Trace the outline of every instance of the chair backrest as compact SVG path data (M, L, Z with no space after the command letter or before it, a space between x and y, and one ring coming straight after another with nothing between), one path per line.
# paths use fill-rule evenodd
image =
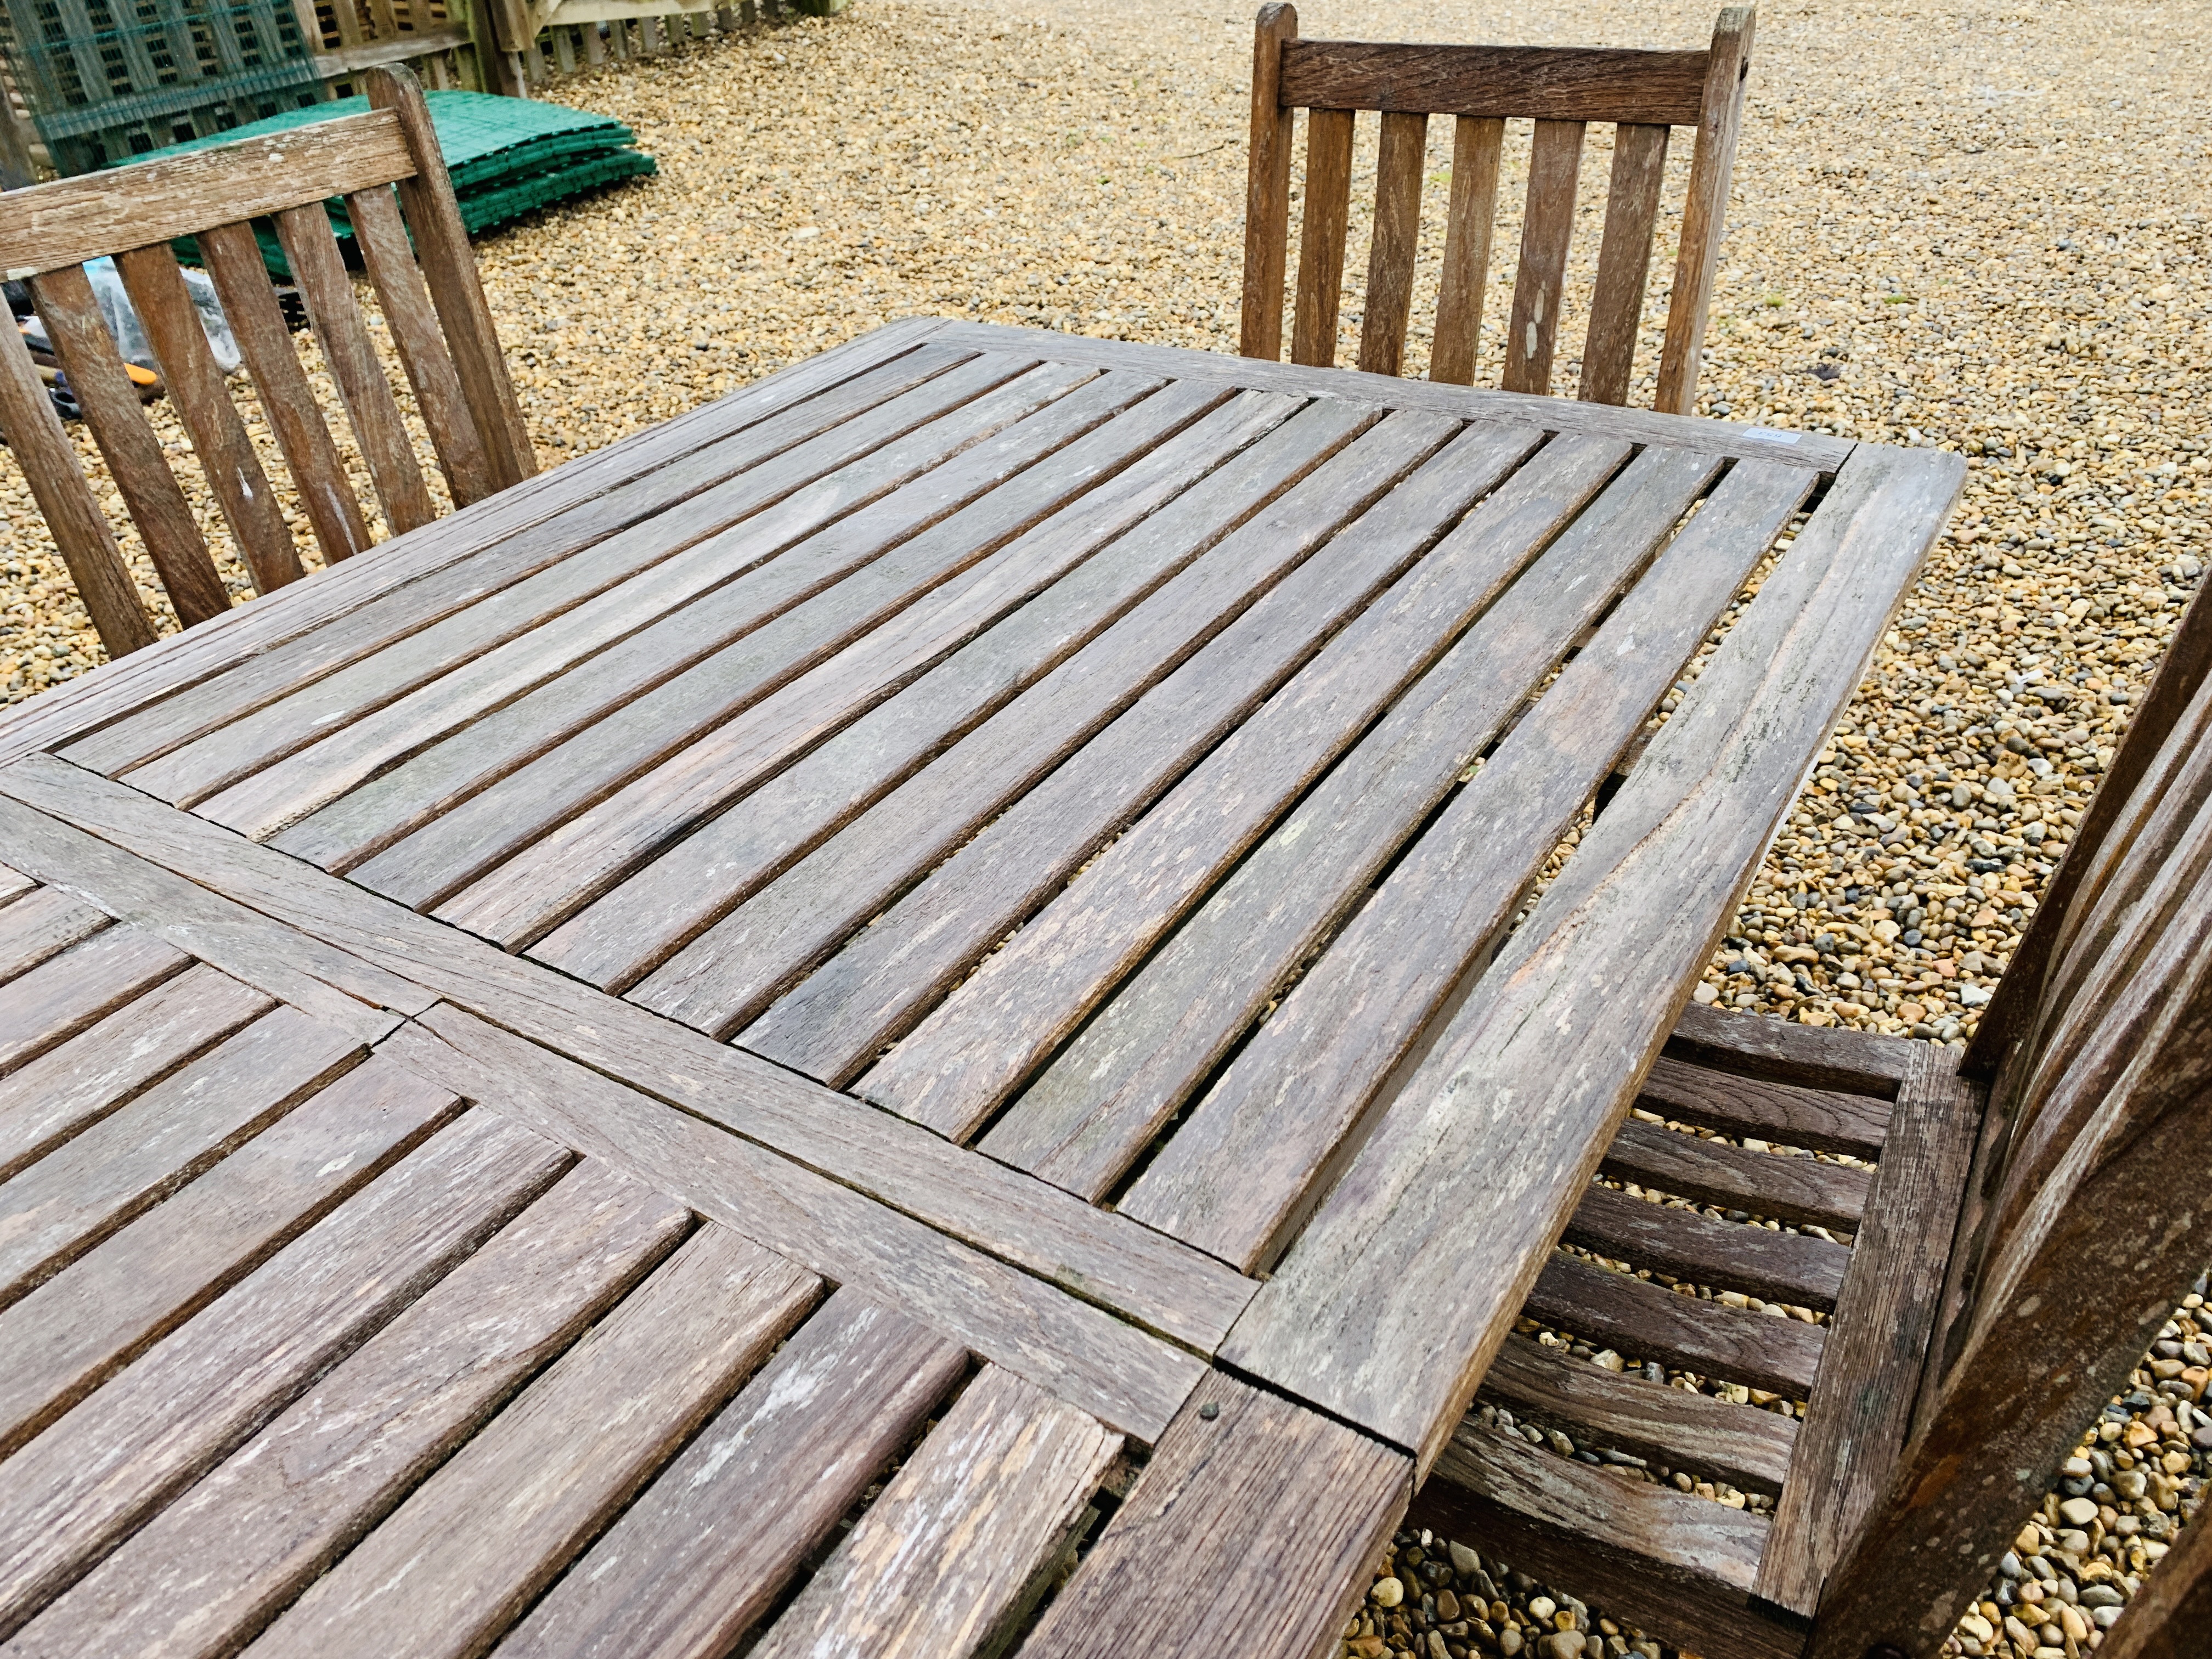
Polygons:
M1991 1573L2026 1514L2045 1500L2063 1459L2127 1378L2212 1254L2212 607L2200 598L2191 608L2013 964L1967 1065L1994 1073L1908 1443L1893 1480L1831 1581L1814 1655L1859 1658L1883 1638L1869 1607L1928 1607L1942 1634Z
M1692 410L1754 30L1752 7L1723 9L1708 52L1565 49L1299 40L1291 5L1263 5L1255 34L1241 342L1242 355L1273 360L1281 355L1294 111L1310 111L1292 361L1327 367L1335 361L1356 111L1382 112L1376 205L1358 367L1385 374L1400 373L1412 299L1428 118L1456 117L1431 379L1464 385L1473 381L1506 120L1534 120L1528 191L1502 380L1505 391L1549 393L1586 125L1613 122L1616 136L1578 392L1582 399L1620 404L1628 396L1671 127L1695 126L1696 140L1654 404L1663 412Z
M339 196L454 503L462 506L531 475L536 465L425 102L412 75L394 67L364 73L369 111L265 137L0 194L0 270L28 283L49 341L180 621L188 626L227 610L229 598L187 501L142 410L82 264L112 254L173 402L258 592L303 574L296 544L201 326L170 240L194 236L325 560L342 560L370 544L364 516L292 343L250 221L270 216L392 534L428 522L435 510L401 414L356 303L324 202ZM0 342L0 422L110 657L152 642L155 629L21 333L9 327Z

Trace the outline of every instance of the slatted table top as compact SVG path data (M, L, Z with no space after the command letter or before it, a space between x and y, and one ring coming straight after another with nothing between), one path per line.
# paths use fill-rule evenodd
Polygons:
M0 1637L7 1653L713 1653L763 1625L758 1653L967 1653L1015 1629L1025 1654L1313 1651L1340 1626L1371 1555L1463 1413L1955 495L1957 458L1582 404L970 325L896 324L46 695L0 721Z

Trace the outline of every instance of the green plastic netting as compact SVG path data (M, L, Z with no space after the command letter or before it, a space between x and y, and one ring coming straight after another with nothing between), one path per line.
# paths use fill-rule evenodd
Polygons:
M653 157L635 148L633 130L617 119L543 102L464 91L432 91L425 95L465 226L471 234L580 191L657 170ZM274 133L368 110L367 99L357 97L320 104L240 126L215 137L179 144L155 154L175 154ZM261 228L258 237L270 270L282 280L290 276L273 233ZM333 228L343 240L352 235L341 201L329 204ZM191 244L184 240L179 252L191 256Z

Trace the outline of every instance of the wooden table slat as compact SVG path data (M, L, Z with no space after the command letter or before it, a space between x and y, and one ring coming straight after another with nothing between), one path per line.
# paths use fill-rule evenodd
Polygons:
M568 1151L489 1114L471 1114L385 1173L16 1453L0 1486L0 1639L10 1636L179 1491L215 1465L328 1368L435 1282L541 1192L574 1160Z
M990 1365L969 1385L752 1652L753 1659L823 1659L838 1654L866 1653L872 1659L945 1659L976 1651L1013 1611L1085 1508L1122 1441L1085 1415L1058 1402L1011 1373Z
M1633 1120L1623 1124L1607 1149L1602 1173L1662 1193L1796 1224L1856 1232L1873 1178L1870 1171L1851 1166L1743 1148Z
M1680 495L1642 525L1600 511L1545 546L1626 458L1620 445L1574 439L1558 441L1467 517L1407 578L1407 598L1464 581L1466 611L1489 607L1376 725L1297 808L1221 885L994 1127L987 1150L1093 1197L1117 1176L1409 830L1428 814L1584 622L1596 615L1711 473L1711 463L1692 463ZM1185 902L1219 868L1187 853L1176 805L1199 815L1245 810L1247 785L1214 771L1235 762L1240 738L1265 730L1262 715L1215 755L941 1010L860 1086L948 1133L996 1104L1042 1051L1018 1023L1003 1036L977 1012L962 1048L945 1060L952 1097L939 1108L924 1055L945 1053L968 1023L955 1017L1003 985L1035 985L1061 1005L1061 1022L1082 1017L1172 915L1149 890L1164 878ZM910 1091L897 1080L919 1069Z
M911 668L894 664L853 674L836 654L855 655L906 607L930 604L933 589L964 584L970 568L1032 520L1138 453L1167 426L1198 412L1188 393L1151 398L1127 409L1150 384L1112 376L1065 398L996 444L983 446L912 488L822 532L785 559L813 557L852 573L568 740L351 872L359 884L421 908L527 847L530 852L479 885L535 893L532 875L571 904L578 872L561 861L550 878L538 872L544 857L531 842L616 790L652 801L671 777L684 781L702 754L729 744L733 732L765 729L771 756L748 756L756 769L772 765L814 733L806 714L831 724L889 690ZM779 718L789 704L805 702L807 691L828 681L838 690L794 721ZM959 496L1017 466L1013 481L960 507ZM527 935L489 924L474 929L511 944ZM711 630L728 608L716 595L703 621ZM954 501L939 499L940 484L950 484Z
M570 557L507 585L403 638L128 772L132 786L179 805L192 805L328 734L335 722L354 720L640 574L689 544L774 505L800 489L1035 366L1024 360L989 357L948 369L662 511L634 528L598 540L586 557Z
M196 964L150 990L0 1082L0 1180L7 1179L70 1136L113 1110L144 1087L264 1012L274 1005L267 996L209 968Z
M1375 425L1266 506L946 753L701 937L630 994L641 1004L718 1034L750 1020L895 892L1115 719L1183 657L1203 646L1450 435L1442 422L1389 420ZM466 923L467 912L440 912Z
M687 552L743 565L776 548L783 598L717 591L657 618L592 659L377 777L275 839L275 843L325 868L348 869L429 822L453 823L461 803L595 721L604 720L721 649L810 588L793 573L807 565L820 586L847 575L893 543L942 517L1056 448L1127 384L1127 377L1104 376L1080 393L1047 403L1036 386L1040 369L855 465L893 469L873 507L853 499L856 485L840 473L807 487L776 507ZM577 757L565 750L569 781L553 779L551 767L535 768L538 802L517 835L541 817L553 822L592 789ZM1011 425L998 416L1008 405L1033 403L1044 415ZM523 785L501 793L513 817L525 798ZM490 863L501 842L477 855Z
M676 1659L726 1650L758 1620L799 1565L965 1371L965 1352L912 1322L842 1289L783 1345L772 1361L712 1420L501 1645L507 1659Z
M493 649L471 658L423 642L441 665L459 663L415 690L295 751L198 804L200 813L261 840L324 805L393 763L453 734L548 679L573 670L618 705L639 681L608 680L606 654L674 612L691 656L704 655L757 621L849 573L857 558L805 557L794 545L827 520L863 507L1012 422L1047 406L1091 377L1046 364L993 387L991 372L956 369L873 412L889 422L929 411L924 423L744 520L691 544ZM732 600L730 618L717 629L705 613ZM591 562L615 556L620 538L593 550ZM651 521L656 536L664 532L673 513Z
M1338 411L1321 409L1293 420L1294 404L1260 394L1249 394L1016 540L976 574L975 611L987 617L1034 591L1034 598L978 633L933 669L760 788L746 811L716 817L532 947L531 955L605 988L624 992L670 953L860 811L951 738L1085 644L1131 605L1358 429Z
M1734 1136L1763 1139L1814 1151L1840 1153L1865 1159L1880 1158L1893 1109L1889 1100L1739 1077L1683 1062L1664 1052L1653 1061L1641 1087L1637 1106L1667 1119Z
M105 927L110 920L105 914L63 890L46 886L0 910L0 983L15 978L52 956Z
M220 1160L359 1059L361 1047L350 1035L319 1024L293 1009L279 1007L270 1012L0 1186L0 1306L12 1301L135 1216Z
M847 1082L912 1018L1183 772L1240 726L1294 674L1319 682L1376 671L1361 654L1375 647L1355 619L1535 444L1534 432L1476 428L1458 435L1267 591L1079 750L749 1028L740 1039L748 1048L836 1084ZM1342 722L1323 734L1346 742L1357 731ZM1328 649L1349 635L1343 652Z
M745 1379L811 1306L818 1289L810 1275L738 1235L712 1226L702 1230L449 1460L283 1614L250 1650L259 1659L387 1655L398 1649L427 1656L480 1654Z
M1743 465L1734 469L1607 617L1592 639L1421 836L1376 893L1227 1069L1166 1152L1130 1193L1130 1206L1152 1224L1249 1269L1274 1259L1370 1102L1472 966L1485 960L1540 869L1746 579L1762 550L1801 502L1810 479L1799 470ZM1669 508L1678 501L1659 473L1641 480ZM1337 896L1352 884L1332 869ZM1296 963L1278 957L1279 975Z
M0 988L0 1076L3 1076L79 1033L184 969L191 959L155 935L133 927L113 927L100 932Z
M1441 1447L1603 1152L1604 1141L1660 1045L1826 733L1857 684L1905 582L1924 555L1964 476L1957 456L1865 450L1853 457L1618 793L1395 1100L1222 1351L1225 1358L1413 1449L1425 1468Z
M10 1357L0 1373L0 1456L4 1456L89 1392L136 1353L187 1320L201 1307L441 1126L458 1107L453 1097L374 1058L348 1073L165 1201L125 1226L0 1315L0 1350Z
M155 874L188 877L191 888L269 924L278 937L341 952L477 1013L611 1075L1007 1260L1088 1294L1191 1345L1209 1351L1247 1303L1253 1286L1230 1269L1134 1223L1091 1208L1048 1186L873 1109L399 908L283 854L52 757L28 757L0 772L0 793L99 836Z
M572 1171L239 1450L131 1538L84 1580L16 1635L12 1649L24 1659L102 1651L178 1656L240 1645L356 1538L395 1505L425 1465L440 1459L535 1370L568 1345L684 1237L690 1221L680 1206L599 1166Z
M1592 1185L1577 1206L1563 1235L1565 1242L1602 1256L1709 1287L1735 1291L1764 1301L1826 1312L1832 1309L1851 1253L1846 1246L1806 1234L1771 1231L1758 1224L1712 1218L1697 1211L1650 1202L1602 1185Z
M804 400L709 405L684 442L658 435L631 456L613 450L537 477L308 580L283 608L240 607L184 634L155 659L112 664L67 688L52 711L27 704L0 725L9 759L40 748L59 748L91 769L116 775L217 730L327 675L727 479L973 354L928 350L891 351L888 366L836 375Z
M440 1010L397 1035L386 1049L414 1069L588 1156L605 1158L748 1237L775 1236L778 1249L810 1270L940 1331L1118 1429L1149 1441L1158 1434L1201 1375L1201 1364L1182 1350L775 1155L468 1017Z
M1021 1649L1026 1659L1117 1659L1130 1653L1235 1653L1247 1659L1310 1659L1336 1635L1366 1589L1374 1559L1407 1506L1411 1466L1402 1454L1297 1405L1216 1371L1208 1374L1156 1448L1153 1458Z
M1659 1286L1651 1281L1604 1269L1572 1255L1556 1253L1549 1256L1522 1306L1525 1314L1595 1346L1612 1346L1634 1360L1656 1359L1675 1370L1803 1399L1812 1388L1824 1341L1820 1328L1778 1314L1758 1313Z

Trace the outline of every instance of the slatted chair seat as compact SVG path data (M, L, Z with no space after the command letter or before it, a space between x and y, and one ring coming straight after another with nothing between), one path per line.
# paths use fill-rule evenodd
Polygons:
M1455 117L1448 212L1429 378L1440 382L1474 381L1507 121L1533 121L1528 195L1501 378L1506 392L1549 393L1576 219L1578 176L1588 126L1611 124L1614 143L1577 393L1584 401L1627 402L1673 127L1696 132L1653 406L1664 412L1692 413L1751 55L1754 18L1751 6L1725 9L1705 52L1301 40L1294 7L1273 3L1260 9L1255 33L1240 350L1245 356L1279 359L1285 306L1295 112L1309 111L1292 361L1322 368L1335 363L1357 112L1381 113L1375 205L1358 368L1386 375L1400 374L1411 312L1429 119Z
M2212 1164L2212 606L2193 605L1969 1050L1686 1007L1522 1314L1541 1334L1510 1337L1414 1508L1414 1521L1475 1544L1707 1659L1933 1655L2057 1479L2058 1467L2135 1365L2212 1252L2201 1208ZM2212 1606L2212 1528L2195 1527L2102 1650L2130 1658L2201 1651L2180 1638L2189 1608ZM1667 1384L1676 1372L1735 1385L1743 1403ZM2079 1545L2126 1532L2109 1503ZM1802 1418L1750 1403L1750 1389L1802 1404ZM1666 1482L1623 1472L1632 1459Z
M0 194L0 269L28 283L46 333L179 622L187 628L225 613L231 602L210 549L135 392L82 265L112 254L160 364L167 388L258 593L297 580L305 572L292 532L205 337L170 242L195 238L325 562L332 564L368 547L372 533L282 314L250 222L272 219L391 534L427 524L437 511L392 387L356 301L324 202L340 198L453 505L465 506L533 474L536 464L420 86L404 67L365 71L368 112L277 134ZM21 334L10 328L0 342L0 422L110 658L152 643L156 629Z

